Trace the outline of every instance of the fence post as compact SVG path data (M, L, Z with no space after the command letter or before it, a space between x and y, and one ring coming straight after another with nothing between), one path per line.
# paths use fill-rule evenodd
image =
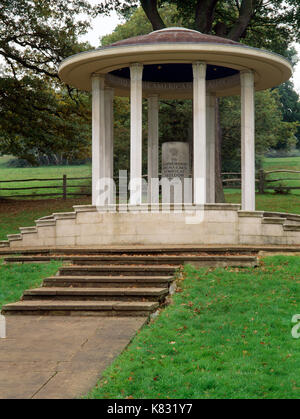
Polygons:
M67 198L67 176L65 173L63 176L63 200L66 200Z
M259 192L260 194L264 194L265 190L265 173L263 169L260 169L259 172Z

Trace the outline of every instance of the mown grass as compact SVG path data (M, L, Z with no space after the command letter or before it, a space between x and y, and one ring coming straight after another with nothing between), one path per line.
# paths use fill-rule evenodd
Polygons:
M144 327L137 335L124 353L104 372L103 377L95 388L88 394L87 398L202 398L207 399L226 398L300 398L300 341L291 337L292 316L300 312L300 257L275 256L266 258L259 268L235 269L195 269L190 266L185 268L184 279L179 285L181 289L175 294L173 303L163 310L157 319Z
M300 199L299 195L291 193L286 195L271 193L260 194L256 193L256 210L259 211L282 212L300 214ZM230 190L225 190L225 194L226 202L231 203L241 203L241 192L233 189L228 189Z
M54 212L68 212L73 211L73 205L79 205L90 204L90 198L83 198L79 199L68 199L65 201L61 199L43 200L8 200L0 202L0 240L7 240L7 234L12 234L19 233L19 227L23 227L34 226L37 219L44 216L50 215Z
M10 168L7 164L9 161L9 157L5 156L0 158L0 197L4 198L9 196L22 195L27 195L51 194L56 193L62 195L62 178L65 173L67 178L90 177L91 175L91 165L65 166L48 166L24 168ZM67 183L69 193L73 192L74 193L87 192L88 190L82 187L91 185L91 180L87 179L78 180L69 180ZM53 186L53 188L21 190L15 190L11 191L3 190L3 188L24 188L35 187L45 186ZM6 183L3 181L12 180L19 180L22 179L58 179L60 180L40 181L12 182Z
M22 295L24 290L40 286L43 279L48 276L55 275L62 263L57 261L52 261L45 264L23 264L25 265L11 264L7 265L0 261L0 310L3 305L18 301Z

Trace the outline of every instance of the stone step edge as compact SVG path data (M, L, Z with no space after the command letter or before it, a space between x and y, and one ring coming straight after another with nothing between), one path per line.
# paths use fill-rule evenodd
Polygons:
M122 261L127 262L149 262L156 261L158 265L160 261L173 263L180 262L185 263L189 261L250 261L254 261L258 258L256 256L234 255L226 255L228 256L220 255L194 256L182 256L178 255L172 256L62 256L48 256L43 255L39 256L30 256L4 257L5 262L39 261L60 260L75 262L118 262ZM84 266L96 266L94 265L81 265ZM122 264L117 266L124 265Z
M21 301L8 304L2 307L2 312L15 311L52 310L75 311L107 311L114 310L119 311L123 310L138 311L151 311L159 307L159 302L134 302L102 301L98 302L92 301L57 301L31 300L29 301Z
M19 234L13 234L7 235L8 240L9 242L22 240L22 236L21 233Z
M298 230L300 233L300 225L288 224L284 224L283 226L283 230L286 231L293 231L297 232Z
M0 243L0 247L7 248L11 247L10 246L10 244L8 240L1 240Z
M81 296L79 295L88 296L92 296L96 295L103 296L107 295L122 296L160 296L164 295L168 293L168 288L114 288L110 287L104 288L86 288L56 287L43 287L23 291L23 296L33 296L42 295L57 296L72 295Z
M37 233L38 231L36 226L31 226L33 227L20 227L19 229L22 235L24 234L28 234Z
M286 219L282 217L263 217L262 220L262 224L270 224L283 225L286 221Z
M43 282L51 282L49 281L58 282L72 282L70 281L79 282L137 282L142 282L140 281L149 282L170 282L174 281L174 277L170 276L150 276L152 275L146 276L124 276L120 275L108 276L96 276L80 275L72 276L68 275L64 276L56 275L58 276L53 276L45 278Z

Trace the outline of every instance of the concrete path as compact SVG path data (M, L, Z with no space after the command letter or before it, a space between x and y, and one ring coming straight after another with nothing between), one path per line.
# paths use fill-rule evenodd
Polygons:
M0 339L0 399L15 398L51 398L77 398L87 393L96 383L100 377L102 372L122 351L145 322L146 318L122 317L64 317L48 316L44 317L30 316L7 316L7 339Z

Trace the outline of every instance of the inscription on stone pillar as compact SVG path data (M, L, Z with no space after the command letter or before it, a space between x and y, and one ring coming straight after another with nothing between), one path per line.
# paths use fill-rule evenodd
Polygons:
M188 178L190 174L190 165L189 144L184 142L165 142L162 146L162 176L167 178L170 180L177 178L183 179L184 178Z
M191 184L186 183L188 178L190 178L190 159L189 144L184 142L165 142L162 146L162 196L163 202L180 203L184 202L187 203L191 202Z

